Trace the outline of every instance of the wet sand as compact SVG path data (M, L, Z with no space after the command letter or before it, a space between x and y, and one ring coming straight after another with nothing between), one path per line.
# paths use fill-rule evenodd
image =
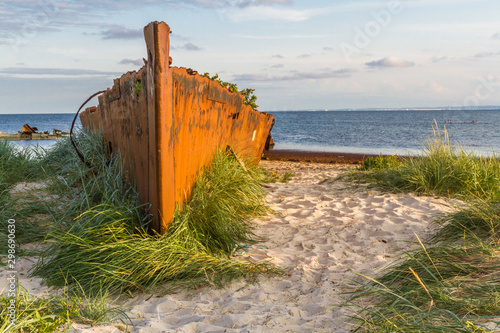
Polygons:
M367 157L380 156L373 154L339 153L331 152L315 152L292 150L270 150L264 152L263 160L276 161L305 162L322 163L345 164L359 164Z

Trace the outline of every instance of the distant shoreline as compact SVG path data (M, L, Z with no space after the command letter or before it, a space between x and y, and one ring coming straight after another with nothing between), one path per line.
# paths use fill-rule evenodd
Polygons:
M500 111L500 106L479 106L477 107L418 107L410 108L412 107L390 108L354 108L332 109L314 109L292 110L265 110L261 112L271 113L278 112L347 112L345 111L355 112L385 111L439 111L437 112L444 111Z

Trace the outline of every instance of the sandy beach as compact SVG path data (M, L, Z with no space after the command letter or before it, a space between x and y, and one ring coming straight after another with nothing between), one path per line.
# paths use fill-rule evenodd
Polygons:
M328 164L262 160L261 166L277 173L293 172L295 176L286 183L274 183L266 185L266 199L273 212L254 221L256 225L255 233L268 239L264 242L251 246L238 256L254 261L269 260L286 271L287 275L270 278L261 278L257 284L248 284L244 281L235 282L223 289L207 287L165 296L146 295L125 299L123 303L135 326L129 328L131 332L349 332L353 327L344 316L350 314L348 308L342 307L343 295L352 280L361 280L358 274L375 276L378 269L390 263L399 256L400 251L414 246L415 234L424 239L429 235L433 227L431 223L438 215L451 209L445 199L404 194L386 194L336 177L356 166L345 164ZM28 278L28 271L36 263L36 258L24 257L18 261L19 283L29 291L38 295L53 293L37 278ZM74 324L75 332L120 332L125 329L123 325L116 324L94 327L78 324ZM0 290L6 290L6 271L0 273Z

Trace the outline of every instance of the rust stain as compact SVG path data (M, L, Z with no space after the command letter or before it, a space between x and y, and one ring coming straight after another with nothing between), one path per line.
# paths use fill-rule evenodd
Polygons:
M273 123L273 116L253 109L243 103L243 96L238 93L231 93L216 82L201 76L191 69L170 67L169 44L170 27L163 22L153 22L144 28L148 57L146 63L139 71L129 72L116 79L112 88L100 96L97 108L88 108L81 115L82 126L101 130L106 141L113 152L120 151L128 177L137 188L142 203L150 203L154 218L149 228L162 234L166 232L171 223L176 205L184 203L189 197L195 182L203 168L209 164L216 149L229 147L240 156L250 158L255 164L259 161L269 136Z

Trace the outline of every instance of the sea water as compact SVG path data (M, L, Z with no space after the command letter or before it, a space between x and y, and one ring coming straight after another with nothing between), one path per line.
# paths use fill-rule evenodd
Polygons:
M500 152L500 111L486 110L473 110L469 111L447 110L423 111L394 110L390 111L330 111L326 112L294 111L271 112L276 120L272 135L276 144L275 149L291 149L309 151L346 152L374 154L408 154L417 153L424 149L428 139L434 137L433 127L436 123L439 131L443 136L445 126L452 144L477 153L490 155L493 151ZM6 133L16 133L21 130L23 124L30 124L39 130L52 132L54 128L68 132L75 114L22 114L12 115L0 114L0 131ZM46 147L52 146L56 140L42 140L38 141L21 141L14 143L23 146L37 144ZM80 128L81 124L77 118L76 128Z
M444 135L445 127L452 145L461 147L468 151L484 155L491 155L493 151L500 152L500 111L488 110L473 110L469 111L447 110L423 111L394 110L390 111L323 111L319 112L301 111L272 112L276 119L272 134L274 140L276 144L275 149L291 149L309 151L344 152L378 154L414 154L424 150L429 139L434 137L437 123L438 134Z

